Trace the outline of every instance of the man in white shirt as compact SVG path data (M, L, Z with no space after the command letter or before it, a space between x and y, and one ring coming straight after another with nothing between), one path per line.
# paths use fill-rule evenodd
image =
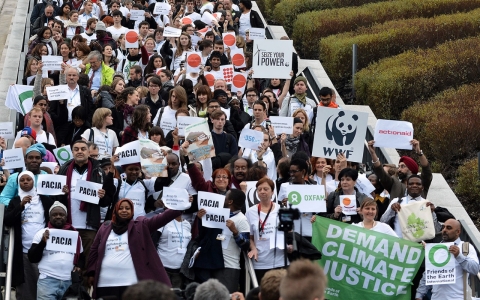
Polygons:
M417 287L415 299L418 300L422 300L428 289L432 289L432 299L439 300L464 300L464 280L463 276L467 276L469 274L476 276L479 271L479 261L474 247L470 243L469 246L468 254L462 253L463 245L464 242L460 240L461 227L460 222L454 219L448 219L444 224L444 228L442 231L442 243L455 243L449 247L449 252L453 254L455 258L455 271L456 279L455 283L449 284L443 284L428 286L425 284L426 278L426 272L424 272L418 288Z

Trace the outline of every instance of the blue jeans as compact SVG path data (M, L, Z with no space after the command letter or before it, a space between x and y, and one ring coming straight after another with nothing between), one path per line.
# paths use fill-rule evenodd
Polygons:
M37 300L61 300L64 294L68 288L71 284L71 280L64 280L64 281L51 277L47 276L46 278L40 278L38 279L37 286ZM40 275L42 277L45 275Z

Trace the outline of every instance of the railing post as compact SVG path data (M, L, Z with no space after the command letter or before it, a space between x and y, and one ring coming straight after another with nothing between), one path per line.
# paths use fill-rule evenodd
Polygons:
M9 241L8 254L7 267L6 274L5 295L5 300L10 300L11 298L12 273L13 264L14 246L14 228L10 226L9 233Z
M352 94L354 99L355 97L355 75L357 71L357 53L358 49L357 44L353 44L352 47Z

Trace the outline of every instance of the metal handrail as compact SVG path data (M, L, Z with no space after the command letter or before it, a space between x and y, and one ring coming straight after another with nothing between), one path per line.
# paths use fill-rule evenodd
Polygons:
M245 277L245 293L247 294L250 290L250 284L252 284L253 288L255 288L259 286L258 282L253 266L251 259L248 256L246 252L242 252L244 256L245 262L245 270L246 268Z
M468 226L466 222L463 220L459 219L460 225L461 223L462 230L460 234L460 239L465 242L469 242L475 249L477 253L477 257L478 257L480 262L480 253L479 251L480 247L480 243L475 237L475 236ZM471 275L470 278L470 284L472 291L472 296L479 297L479 291L476 287L480 287L480 272L475 275Z
M11 298L12 275L13 264L14 248L14 228L10 226L9 231L9 239L8 254L7 267L6 274L5 295L5 300L10 300Z

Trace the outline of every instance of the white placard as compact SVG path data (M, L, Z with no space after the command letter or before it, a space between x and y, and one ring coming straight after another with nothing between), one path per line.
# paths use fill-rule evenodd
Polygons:
M293 134L293 117L284 117L271 116L269 119L271 123L271 126L273 126L275 134L277 135L281 135L282 133L289 134Z
M453 243L427 243L425 246L425 271L427 275L426 278L426 284L429 285L454 284L456 281L456 273L455 258L453 254L449 252L449 247L455 244Z
M202 62L202 58L199 53L195 52L189 52L188 54L187 52L186 63L186 72L189 73L199 73L201 64Z
M244 128L241 133L239 140L239 144L238 142L239 147L243 147L248 149L257 150L261 145L263 141L263 132L262 132L255 130Z
M340 201L340 205L342 208L342 213L346 215L356 215L357 213L356 196L354 195L340 195L339 197Z
M226 222L230 217L230 209L226 208L205 208L206 212L206 213L202 218L202 226L210 228L217 228L225 230L227 230L226 223Z
M199 191L198 194L198 207L199 209L206 208L204 209L217 208L222 208L224 207L225 197L226 196L214 193L212 193Z
M291 78L290 73L292 69L293 40L255 40L254 43L253 53L254 53L252 60L253 63L252 68L254 71L253 78L272 78L287 79Z
M188 193L185 189L166 187L163 188L162 196L162 200L165 206L170 209L177 210L183 210L187 209L191 207L191 203L189 201L189 195Z
M45 167L49 168L52 172L53 174L55 170L55 169L58 164L57 162L42 162L40 166L41 167Z
M317 157L321 157L335 159L338 154L342 152L348 161L362 162L365 140L365 134L367 129L368 113L330 108L322 107L317 107L317 117L312 156Z
M321 185L311 185L291 184L287 186L287 195L288 201L294 208L298 208L302 213L311 212L326 212L326 204L325 187Z
M72 154L70 146L66 146L58 148L57 148L53 150L54 154L58 161L60 165L62 165L67 162L73 159L73 154Z
M248 73L246 72L235 72L234 71L232 80L231 91L232 93L236 93L238 91L244 92L246 84L247 84L247 79Z
M375 142L374 147L382 147L400 149L412 150L412 146L410 143L413 138L414 131L412 123L404 121L401 121L378 119L375 128L374 138Z
M137 49L139 48L138 37L138 32L135 30L127 30L125 33L125 46L128 50L130 48Z
M77 249L78 235L78 231L70 230L65 230L50 228L49 231L49 237L47 241L45 249L52 251L58 251L70 253L76 253Z
M61 56L56 56L46 55L48 56L43 56L42 55L41 60L43 64L42 70L45 71L58 71L62 70L61 65L63 62L63 57Z
M279 249L283 250L285 245L283 244L285 243L284 238L284 232L280 231L276 231L276 239L274 235L272 237L271 235L269 240L270 244L270 249L278 248Z
M181 33L181 29L179 29L172 27L168 26L164 28L164 37L180 37Z
M215 25L215 21L216 19L212 14L207 11L202 14L201 21L205 23L207 26L211 26Z
M168 117L164 114L161 119L160 124L160 128L166 133L167 133L175 129L176 125L176 121L175 117Z
M253 40L257 40L262 39L262 40L266 38L265 32L265 28L251 28L246 30L246 35L247 39Z
M119 166L127 164L138 163L141 161L140 154L140 145L138 140L134 141L126 144L121 147L117 147L115 152L114 154L119 156L119 160L115 162L114 161L114 166Z
M63 195L62 189L66 184L66 176L62 175L40 174L37 179L37 193L41 195Z
M138 21L142 21L145 20L145 11L143 10L132 10L134 9L130 10L130 20Z
M236 37L234 32L226 32L222 34L222 40L224 44L225 49L229 48L232 50L237 49L236 44Z
M25 167L24 155L23 150L22 148L17 148L13 149L5 150L3 152L3 158L6 164L2 167L5 169L10 169L21 168Z
M230 53L231 61L233 65L236 69L246 67L244 51L243 52L243 48L232 48Z
M154 7L153 14L156 15L168 15L171 9L171 5L169 3L161 2L156 2Z
M5 139L11 139L15 138L15 134L13 126L13 122L0 122L0 137L1 137Z
M185 135L185 128L190 125L203 121L203 118L198 117L182 116L178 116L177 119L177 121L178 135L184 137Z
M366 176L365 174L359 174L357 179L356 182L355 187L362 193L366 195L371 195L371 194L375 189L375 187Z
M69 98L69 90L68 85L57 85L59 86L54 86L46 87L47 94L48 98L49 101L60 100L64 100Z
M80 200L86 202L97 204L99 203L99 199L98 192L102 188L102 184L92 182L84 180L78 180L75 189L75 191L71 197L74 199Z

